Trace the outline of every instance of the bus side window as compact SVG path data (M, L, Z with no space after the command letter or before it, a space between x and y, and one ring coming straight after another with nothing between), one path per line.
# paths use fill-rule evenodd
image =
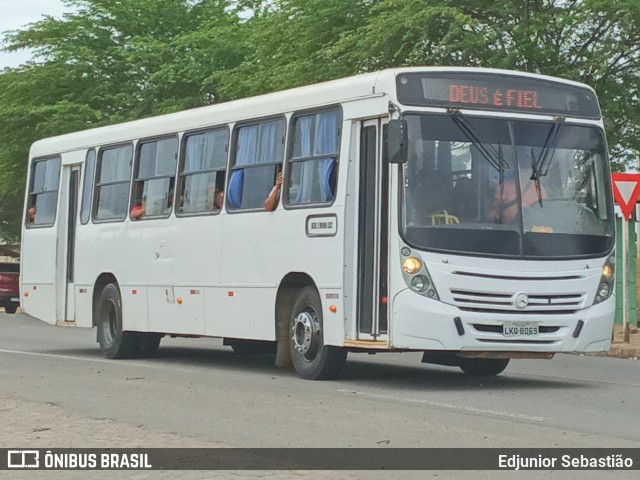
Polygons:
M92 149L87 152L85 163L83 186L80 220L83 225L89 222L91 210L91 204L94 182L95 170L96 152Z
M164 139L141 143L138 148L136 162L131 205L132 209L131 218L168 216L172 208L174 192L178 147L178 137Z
M337 173L341 115L338 109L314 114L295 117L293 123L293 133L292 146L290 150L286 192L285 203L291 206L332 203L335 193Z
M229 209L263 209L263 204L274 185L277 175L281 168L284 152L284 144L285 124L283 119L276 119L238 127L235 136L235 148L227 194L228 204Z
M32 168L26 216L25 220L27 227L34 226L52 226L55 221L60 170L60 157L54 157L35 161Z
M188 214L220 211L224 204L225 175L229 138L228 128L221 128L215 130L185 135L184 145L179 177L178 204L177 213L182 214Z
M126 216L127 210L132 155L133 150L131 144L103 149L99 153L97 167L95 192L93 202L94 219L98 221L117 220L123 220Z

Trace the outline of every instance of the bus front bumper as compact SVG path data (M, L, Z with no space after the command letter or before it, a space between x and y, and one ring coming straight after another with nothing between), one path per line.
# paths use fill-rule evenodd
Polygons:
M615 296L599 304L569 314L534 314L467 312L454 306L420 296L407 289L397 294L393 300L390 327L390 347L398 349L491 352L600 352L609 350L615 310Z

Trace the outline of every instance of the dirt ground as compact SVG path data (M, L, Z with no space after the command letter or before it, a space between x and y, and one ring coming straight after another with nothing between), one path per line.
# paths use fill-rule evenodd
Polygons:
M623 358L640 359L640 328L634 326L630 326L630 340L628 343L623 341L624 334L622 325L614 325L614 330L611 348L608 355L614 357Z

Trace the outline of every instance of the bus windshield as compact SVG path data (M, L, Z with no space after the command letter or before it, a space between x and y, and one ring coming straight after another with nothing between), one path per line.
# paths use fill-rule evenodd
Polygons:
M455 112L449 115L406 115L409 147L409 160L403 167L402 182L402 233L406 242L417 248L445 252L531 258L596 256L607 253L613 246L613 212L606 147L603 132L598 127L572 125L559 121L533 121L472 117Z

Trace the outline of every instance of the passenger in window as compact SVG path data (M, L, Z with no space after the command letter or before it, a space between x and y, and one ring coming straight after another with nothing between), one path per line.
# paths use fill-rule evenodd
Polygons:
M223 208L224 202L224 192L216 183L214 194L213 206L215 210L219 210Z
M133 206L130 213L130 219L135 220L139 219L145 215L146 211L146 199L143 198L140 202Z
M206 194L207 201L206 205L209 210L217 211L223 208L224 204L224 190L215 182L210 182L207 187L207 196Z
M30 207L28 210L28 218L29 224L31 224L35 223L36 212L36 208L34 207Z
M270 192L263 205L265 211L274 211L277 206L280 192L283 182L283 176L282 172L278 172L274 186Z
M488 213L489 220L501 223L510 223L519 215L519 207L518 203L515 174L512 170L508 170L505 174L505 178L502 187L498 184L495 189L492 206ZM522 208L526 208L547 197L545 189L538 183L531 179L531 168L521 163L519 166L519 178L522 200Z
M164 213L169 213L173 205L174 195L174 191L172 188L168 193L167 202L167 206L165 210L164 209Z

